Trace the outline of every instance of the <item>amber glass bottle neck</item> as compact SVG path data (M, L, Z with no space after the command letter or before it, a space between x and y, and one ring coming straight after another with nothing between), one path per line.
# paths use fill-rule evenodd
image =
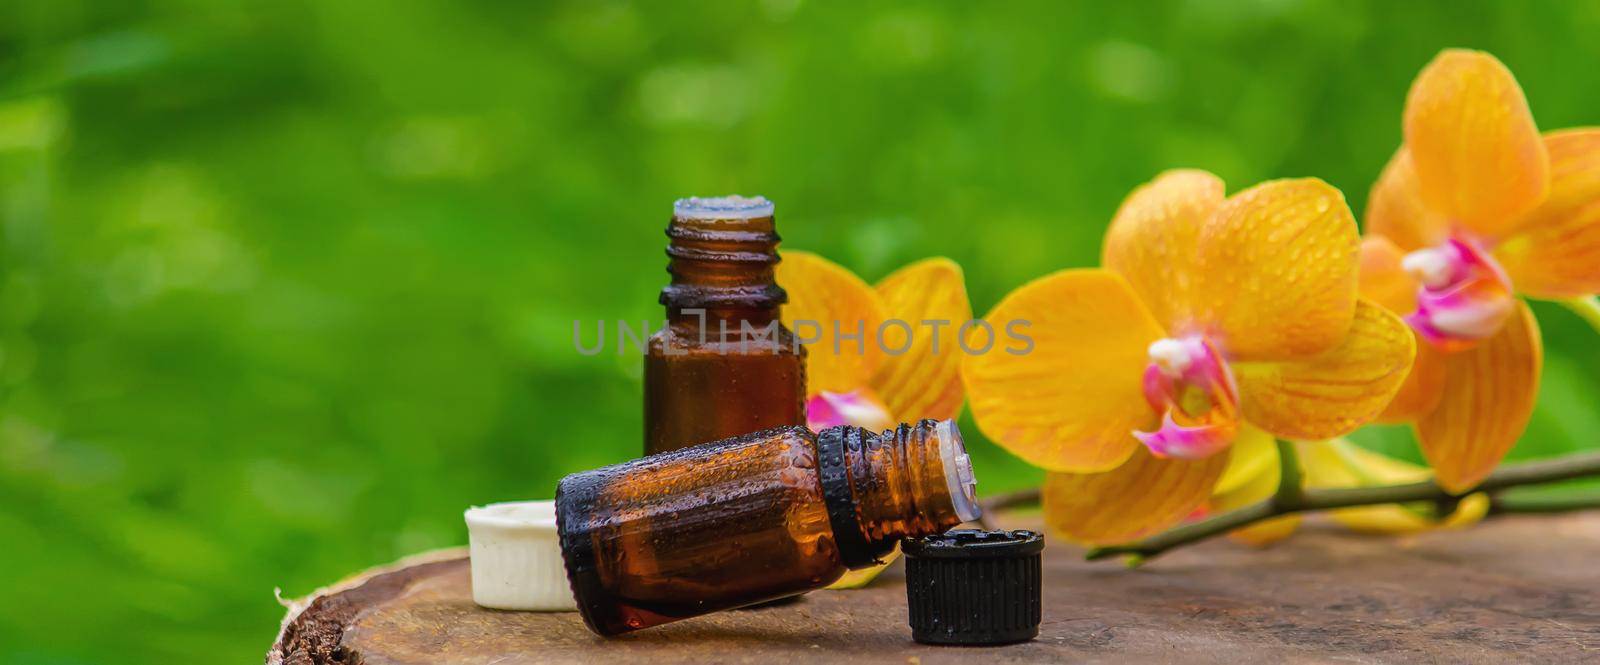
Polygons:
M779 305L786 301L786 294L775 282L775 267L779 260L777 248L780 241L773 216L721 219L674 215L667 229L670 284L662 290L660 300L673 320L699 320L699 314L684 314L684 310L705 310L707 318L742 319L758 323L776 319Z
M716 306L685 307L681 308L668 306L667 311L668 323L698 326L703 326L712 336L725 327L729 335L737 335L743 325L760 332L768 323L780 320L780 310L777 306L752 308Z
M959 433L952 422L925 420L915 426L901 424L897 429L863 437L861 447L847 450L846 459L858 522L868 542L890 544L899 540L941 533L964 521L977 518L971 492L972 480Z

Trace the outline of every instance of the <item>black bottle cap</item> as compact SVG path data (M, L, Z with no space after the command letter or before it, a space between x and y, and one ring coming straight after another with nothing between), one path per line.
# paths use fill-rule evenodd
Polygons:
M1044 546L1043 535L1029 530L989 531L962 529L901 543L906 559L906 584L910 624L916 642L945 645L996 645L1028 641L1037 636L1041 618L1041 553Z

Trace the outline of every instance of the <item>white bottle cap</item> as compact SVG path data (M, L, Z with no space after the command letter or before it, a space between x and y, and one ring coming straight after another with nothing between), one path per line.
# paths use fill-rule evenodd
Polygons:
M468 509L465 513L470 543L470 562L473 599L480 606L497 609L544 611L573 611L576 607L565 572L560 549L553 501L530 501L492 504Z

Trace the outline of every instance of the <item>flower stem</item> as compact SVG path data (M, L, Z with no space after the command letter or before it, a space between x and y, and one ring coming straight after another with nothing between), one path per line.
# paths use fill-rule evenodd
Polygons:
M1300 505L1304 498L1304 489L1302 485L1302 472L1297 451L1293 443L1279 438L1276 443L1280 468L1279 483L1274 495L1271 499L1271 503L1280 508L1290 508Z
M1562 304L1577 314L1592 326L1596 331L1600 333L1600 298L1592 295L1587 297L1583 297L1562 301Z
M1491 514L1557 513L1600 508L1600 490L1553 493L1537 493L1505 492L1491 496L1490 510Z
M1220 535L1262 520L1289 514L1361 506L1426 501L1449 504L1466 495L1478 492L1494 493L1506 488L1600 475L1600 451L1501 467L1477 486L1461 493L1451 493L1430 481L1398 485L1333 489L1304 489L1296 492L1297 499L1284 502L1283 491L1263 501L1200 521L1180 526L1138 542L1092 549L1085 555L1089 561L1124 555L1143 561L1178 547ZM1532 512L1532 499L1521 499L1524 512ZM1600 505L1600 496L1595 496L1593 503L1586 505ZM1292 472L1297 478L1299 470L1297 464Z

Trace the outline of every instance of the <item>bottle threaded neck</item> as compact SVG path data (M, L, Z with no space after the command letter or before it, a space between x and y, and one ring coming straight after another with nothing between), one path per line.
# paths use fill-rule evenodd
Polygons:
M670 284L662 289L660 302L671 310L689 308L722 309L773 309L786 301L786 294L775 282L775 267L780 259L776 249L781 239L776 232L772 204L764 198L723 197L716 199L682 199L674 205L675 212L667 229Z
M905 424L877 435L849 425L827 429L817 435L825 493L829 495L830 511L836 538L852 568L887 554L899 540L939 533L981 515L971 490L975 484L958 430L952 421L923 420L915 426ZM868 556L854 556L859 550Z

